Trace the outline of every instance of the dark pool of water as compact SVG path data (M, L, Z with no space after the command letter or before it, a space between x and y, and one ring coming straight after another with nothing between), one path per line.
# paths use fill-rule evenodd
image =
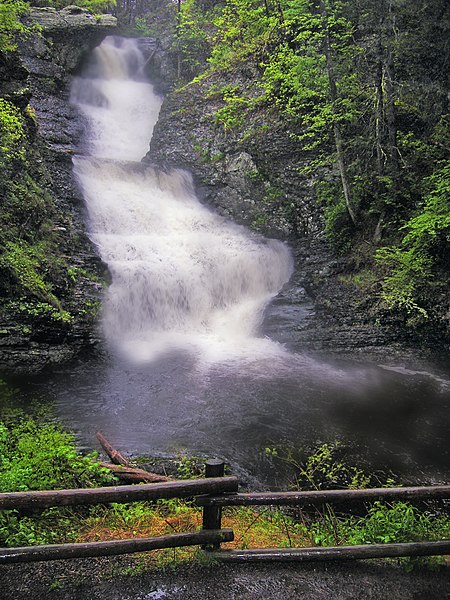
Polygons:
M74 430L81 447L96 448L95 431L102 430L115 446L132 455L175 455L181 452L222 457L234 465L242 476L270 486L281 483L276 465L266 459L265 448L286 445L308 448L325 441L342 439L367 460L371 469L390 469L411 481L448 480L450 475L450 384L443 379L426 373L396 372L373 366L334 365L297 354L264 361L232 363L206 367L200 365L190 356L172 353L148 365L135 366L115 359L110 361L83 361L21 383L24 395L53 403L57 417Z

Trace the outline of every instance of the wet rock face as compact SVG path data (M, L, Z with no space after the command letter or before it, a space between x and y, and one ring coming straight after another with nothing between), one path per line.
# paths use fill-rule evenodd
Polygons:
M54 8L49 7L37 8L31 8L30 17L33 21L37 21L45 32L50 32L59 31L70 35L77 29L98 29L108 27L116 27L117 23L117 19L113 16L109 14L94 15L84 8L74 5L70 5L58 11Z
M30 13L30 21L37 22L41 27L44 38L51 47L51 53L58 66L68 73L73 73L79 66L81 60L87 52L100 43L103 38L109 33L114 33L117 23L117 19L111 15L93 15L87 10L77 6L69 6L59 11L51 7L39 8L33 8ZM40 59L39 51L36 47L36 60ZM45 51L41 43L41 49Z
M210 92L215 87L224 88L228 85L239 85L242 90L253 82L243 74L238 74L234 80L219 81L203 80L198 83L191 83L180 91L169 93L164 101L151 143L149 152L145 160L185 168L193 173L198 192L205 202L215 207L220 213L263 233L278 237L305 236L318 235L323 229L322 219L312 188L312 181L300 173L305 164L305 158L298 141L291 136L287 126L277 114L264 110L254 111L243 126L228 129L217 120L217 112L225 106L222 94Z
M54 9L34 9L29 17L41 23L42 34L27 38L16 52L0 56L0 95L24 110L28 103L35 118L35 131L29 137L30 159L29 170L39 173L37 183L52 193L54 205L54 235L57 231L59 251L74 275L54 282L54 289L61 301L64 309L74 317L70 323L45 321L34 318L32 327L5 311L0 315L0 369L4 372L35 372L49 365L66 361L81 351L98 344L99 338L96 313L102 293L105 270L85 232L83 199L72 176L72 156L78 149L85 127L76 110L69 102L71 76L79 70L86 55L108 35L114 32L115 18L107 15L98 19L83 9L69 7L59 12Z

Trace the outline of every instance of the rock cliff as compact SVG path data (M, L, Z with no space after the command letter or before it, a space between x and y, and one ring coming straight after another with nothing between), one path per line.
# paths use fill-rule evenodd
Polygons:
M168 95L163 105L146 160L184 167L193 173L199 193L205 202L216 207L220 213L263 233L285 238L318 235L323 228L322 218L311 188L311 179L301 173L306 161L300 143L292 136L287 123L274 111L256 109L249 114L246 122L232 129L216 118L227 106L223 91L239 87L241 93L251 98L257 74L240 73L224 74L220 82L215 75L190 84Z
M67 360L98 341L96 321L105 277L105 270L85 232L82 197L72 177L72 155L76 150L83 132L83 124L69 100L71 78L80 68L87 53L107 35L115 31L116 21L112 16L95 17L79 7L69 7L59 12L51 8L34 9L29 16L29 22L40 24L40 32L29 36L21 42L17 51L0 56L0 97L18 107L23 112L27 159L13 179L26 181L32 201L20 198L29 205L9 213L8 218L24 231L25 247L18 239L16 247L22 249L26 247L28 254L19 266L6 264L0 279L8 297L2 299L0 317L0 367L3 372L24 372L37 371L51 364ZM29 280L25 281L18 271L31 268L40 289L33 290ZM13 247L17 240L7 241L7 247ZM43 256L34 250L44 247ZM13 204L6 195L6 204ZM34 212L32 203L39 207ZM34 246L27 242L32 238Z

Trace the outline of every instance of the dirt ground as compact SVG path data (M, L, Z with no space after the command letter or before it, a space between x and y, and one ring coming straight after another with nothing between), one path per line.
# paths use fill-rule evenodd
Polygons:
M138 560L127 557L103 559L82 559L7 566L0 567L0 600L210 600L363 600L450 600L450 566L443 567L436 571L417 569L407 572L395 562L362 561L349 563L303 563L251 565L179 566L175 569L141 571Z

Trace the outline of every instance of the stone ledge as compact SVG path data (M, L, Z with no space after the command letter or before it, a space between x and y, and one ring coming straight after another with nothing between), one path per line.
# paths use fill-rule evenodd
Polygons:
M44 33L73 28L79 29L90 28L113 28L117 26L117 18L110 14L94 15L86 9L76 6L71 5L59 11L54 8L49 7L39 8L31 8L29 15L32 21L36 21L42 28Z

